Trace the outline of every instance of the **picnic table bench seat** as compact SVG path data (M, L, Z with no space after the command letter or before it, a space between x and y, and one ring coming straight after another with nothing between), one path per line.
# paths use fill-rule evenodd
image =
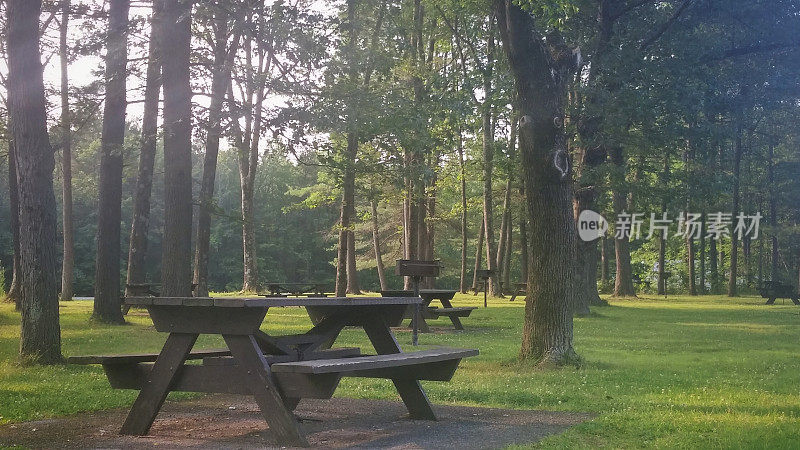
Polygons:
M301 398L317 398L326 399L332 396L342 377L385 378L396 380L406 380L449 381L453 376L462 358L478 355L478 350L471 349L440 348L416 352L360 356L347 358L323 359L272 364L271 368L277 379L279 385L286 395Z
M446 308L430 307L429 312L433 315L439 317L439 316L458 317L469 317L473 310L477 310L477 307L454 307Z
M132 354L102 355L89 355L73 356L67 357L67 364L86 365L96 365L135 364L143 362L155 362L159 354L157 353L134 353ZM199 350L190 352L186 359L191 360L203 359L207 357L214 357L230 355L229 349L209 349L207 350Z

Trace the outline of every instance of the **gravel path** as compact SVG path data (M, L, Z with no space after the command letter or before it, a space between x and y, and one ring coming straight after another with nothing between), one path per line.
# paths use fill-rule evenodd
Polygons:
M467 449L502 448L512 444L532 443L548 435L560 433L569 427L592 418L591 414L538 411L526 411L438 405L434 406L439 422L409 420L401 402L347 399L303 400L295 411L312 446L331 448L386 448L403 449L426 448L436 449L451 448ZM126 410L114 410L39 421L0 426L0 446L21 446L35 448L274 448L276 444L254 402L247 397L226 395L211 395L189 401L167 402L147 437L118 436L117 432L125 416Z

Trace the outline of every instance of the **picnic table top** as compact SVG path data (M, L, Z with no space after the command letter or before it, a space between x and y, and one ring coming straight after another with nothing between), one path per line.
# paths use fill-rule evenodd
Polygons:
M458 293L458 290L440 289L420 289L420 294L439 295L446 295ZM381 292L390 293L400 292L405 293L412 293L413 295L413 290L393 289L381 290Z
M323 286L327 283L319 282L268 282L264 285L271 286L312 286L314 287L319 286Z
M298 306L298 307L313 306L377 306L411 304L417 304L423 302L419 297L410 297L298 297L294 298L282 297L150 297L128 297L124 300L126 305L155 306L186 306L209 307L252 307L256 308Z

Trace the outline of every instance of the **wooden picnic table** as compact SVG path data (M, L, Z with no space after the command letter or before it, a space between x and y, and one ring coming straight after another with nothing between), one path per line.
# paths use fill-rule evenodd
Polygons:
M388 324L397 321L409 306L423 301L418 297L369 298L219 298L142 297L126 299L126 304L146 306L157 331L170 333L160 354L145 354L71 357L68 362L78 364L102 364L112 387L141 390L121 429L121 434L146 436L169 391L246 394L253 396L281 446L309 446L292 411L301 398L331 398L342 376L381 378L391 379L413 419L437 419L418 380L450 381L462 358L477 355L478 350L441 348L417 352L403 353ZM323 319L303 334L280 336L269 335L260 329L270 307L304 307ZM378 355L362 355L359 348L331 348L331 344L345 326L361 327ZM228 346L224 349L191 351L200 333L221 335ZM203 364L185 364L188 359L202 359Z
M290 295L297 296L301 296L305 295L319 297L327 297L325 290L325 285L322 283L286 282L269 282L265 284L269 292L270 293L264 296L275 297L285 297Z
M463 325L460 320L461 317L468 317L476 307L454 307L451 302L457 292L456 290L430 289L421 289L419 293L422 300L422 309L418 326L419 331L426 333L431 331L425 319L436 319L443 316L449 317L455 329L460 330L464 330ZM413 291L407 290L386 290L380 292L383 297L406 297L413 296ZM407 308L404 319L412 319L409 328L414 328L414 317L412 308ZM438 300L441 304L443 308L431 307L433 300Z

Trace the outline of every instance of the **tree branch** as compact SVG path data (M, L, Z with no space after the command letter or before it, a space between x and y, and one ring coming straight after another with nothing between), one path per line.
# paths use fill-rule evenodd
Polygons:
M664 35L690 5L694 0L684 0L680 6L667 21L663 24L653 33L640 44L639 49L640 51L644 51L648 48Z

